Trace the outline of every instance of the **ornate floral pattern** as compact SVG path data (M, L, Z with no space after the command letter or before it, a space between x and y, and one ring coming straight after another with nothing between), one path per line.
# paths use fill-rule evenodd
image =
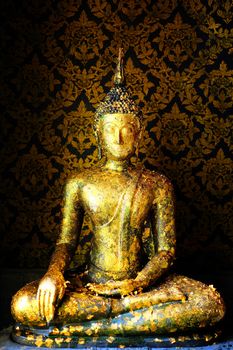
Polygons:
M98 161L97 145L92 128L95 110L110 89L118 48L122 45L125 53L125 73L127 82L142 110L145 130L140 146L139 158L134 157L133 162L164 173L170 178L175 186L177 198L177 218L178 258L185 259L191 254L193 263L201 262L205 253L211 266L211 254L215 252L215 264L233 268L232 250L232 157L233 67L231 58L233 41L232 19L233 7L230 1L209 0L205 2L200 0L180 1L173 0L109 1L87 0L75 0L19 2L13 0L1 3L1 11L4 19L1 24L1 90L0 101L2 105L0 149L1 160L0 205L2 215L1 230L1 266L41 267L46 266L60 228L63 188L68 176L74 172L95 165ZM82 235L75 259L80 264L85 262L91 239L91 227L86 217Z

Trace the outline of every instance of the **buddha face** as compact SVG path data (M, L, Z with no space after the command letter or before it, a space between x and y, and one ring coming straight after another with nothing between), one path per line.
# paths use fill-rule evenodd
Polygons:
M132 114L127 114L115 113L113 114L107 114L101 119L100 124L101 142L104 152L108 159L119 160L125 160L129 158L134 154L138 141L140 129L140 124L138 119Z

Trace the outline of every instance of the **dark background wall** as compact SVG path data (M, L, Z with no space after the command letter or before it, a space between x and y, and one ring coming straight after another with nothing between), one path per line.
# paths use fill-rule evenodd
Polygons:
M1 240L0 263L2 267L42 268L46 267L60 228L63 187L67 178L71 173L98 164L97 149L92 129L94 111L110 88L119 46L124 47L126 80L143 112L145 129L138 161L150 169L159 170L168 176L174 184L177 200L177 264L185 270L189 266L206 271L233 269L232 194L232 157L233 72L232 55L233 51L232 6L230 1L202 0L117 1L79 0L37 0L31 1L1 0L0 5L1 24L0 57L1 61L0 102L2 106L0 131L1 179L0 186ZM76 260L83 263L90 245L91 235L87 222L77 253Z

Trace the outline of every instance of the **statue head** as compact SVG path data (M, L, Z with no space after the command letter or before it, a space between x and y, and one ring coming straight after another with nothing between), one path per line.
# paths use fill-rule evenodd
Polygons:
M142 127L142 115L138 106L130 95L125 85L122 58L122 51L120 48L117 67L114 79L114 86L107 95L104 101L100 103L95 115L95 119L94 128L98 143L100 158L102 154L102 149L108 158L111 157L117 159L125 159L132 156L137 148L141 133Z

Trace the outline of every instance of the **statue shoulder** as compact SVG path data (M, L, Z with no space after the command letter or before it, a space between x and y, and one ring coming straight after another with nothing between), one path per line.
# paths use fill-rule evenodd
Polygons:
M77 189L77 190L82 188L86 182L88 177L88 172L87 170L83 170L85 171L77 172L73 173L69 175L65 183L65 188L73 189Z
M94 167L93 167L89 169L85 169L79 172L75 172L73 173L67 178L66 183L66 187L72 187L77 189L81 189L87 184L96 176L98 176L99 169Z
M169 178L168 178L163 174L157 171L145 169L143 169L142 174L142 179L152 186L155 189L173 190L173 186Z

